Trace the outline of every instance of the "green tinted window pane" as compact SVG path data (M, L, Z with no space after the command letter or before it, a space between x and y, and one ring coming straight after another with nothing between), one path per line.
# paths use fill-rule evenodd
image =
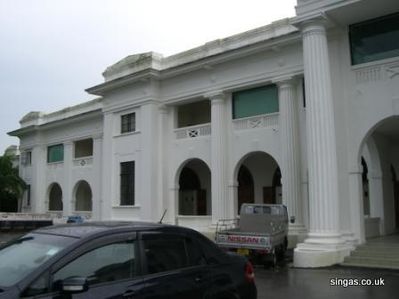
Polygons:
M279 112L278 91L275 85L268 86L246 90L234 93L233 96L233 119L248 117L258 115Z
M48 161L49 163L63 161L64 159L63 145L62 144L60 145L56 145L48 147Z
M399 14L396 14L352 25L349 27L351 48L352 64L354 65L399 56Z

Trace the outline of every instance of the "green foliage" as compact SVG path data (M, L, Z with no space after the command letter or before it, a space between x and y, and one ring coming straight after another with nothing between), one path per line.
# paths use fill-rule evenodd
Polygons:
M22 197L23 193L26 188L26 183L19 177L17 168L14 168L12 162L13 156L9 155L0 156L0 211L5 211L9 212L13 210L12 206L17 206L18 199Z

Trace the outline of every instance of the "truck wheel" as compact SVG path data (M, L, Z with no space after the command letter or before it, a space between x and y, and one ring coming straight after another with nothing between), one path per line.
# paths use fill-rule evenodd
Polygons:
M271 264L274 269L277 265L278 258L277 257L277 253L275 250L272 255Z
M276 250L277 260L279 261L283 261L285 256L285 254L284 245L282 245Z

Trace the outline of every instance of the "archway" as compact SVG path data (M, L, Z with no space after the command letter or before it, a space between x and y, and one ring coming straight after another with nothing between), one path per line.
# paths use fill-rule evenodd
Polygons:
M49 205L48 210L51 211L62 211L63 209L62 194L62 190L59 184L57 183L53 183L49 188Z
M198 216L211 215L211 173L209 168L206 163L199 159L192 159L184 164L180 171L179 178L178 214L184 216Z
M365 223L365 238L372 237L382 234L391 234L397 230L399 214L397 210L398 195L396 180L392 171L395 167L399 167L399 157L396 152L399 152L399 116L392 116L377 123L367 134L363 141L359 151L358 164L362 172L362 193L360 196L360 201L363 205L364 216L366 214Z
M364 157L361 157L362 175L362 183L363 203L363 209L364 215L370 216L370 209L369 190L369 186L368 171L368 167Z
M396 229L399 229L399 183L396 173L395 169L392 164L391 166L392 179L393 187L394 200L395 212L395 220L396 218L395 225Z
M237 177L238 185L237 191L238 195L238 208L239 206L240 208L243 203L254 203L254 183L252 175L248 169L245 165L241 165L238 172L238 179Z
M76 184L75 189L75 210L78 211L92 211L92 192L89 184L85 181L80 181Z
M242 203L282 203L281 194L281 175L279 166L274 158L265 152L251 152L243 157L237 164L236 169L236 179L238 184L237 191L236 205L237 209L236 213L239 213Z

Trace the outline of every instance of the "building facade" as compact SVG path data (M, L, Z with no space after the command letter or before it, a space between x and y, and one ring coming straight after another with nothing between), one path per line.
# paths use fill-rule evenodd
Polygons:
M167 57L152 52L129 56L104 70L104 82L87 90L90 94L99 95L98 99L52 113L31 112L20 121L21 128L9 134L20 138L21 162L20 173L30 186L22 207L26 212L51 213L57 216L79 214L92 219L111 220L141 220L158 221L166 210L164 222L192 227L203 232L212 232L219 219L236 217L242 202L282 203L287 206L291 220L289 231L290 245L295 247L294 262L296 266L315 267L339 263L356 245L364 243L368 237L398 232L399 224L399 5L396 0L298 0L297 16L220 40L213 41L194 49Z

